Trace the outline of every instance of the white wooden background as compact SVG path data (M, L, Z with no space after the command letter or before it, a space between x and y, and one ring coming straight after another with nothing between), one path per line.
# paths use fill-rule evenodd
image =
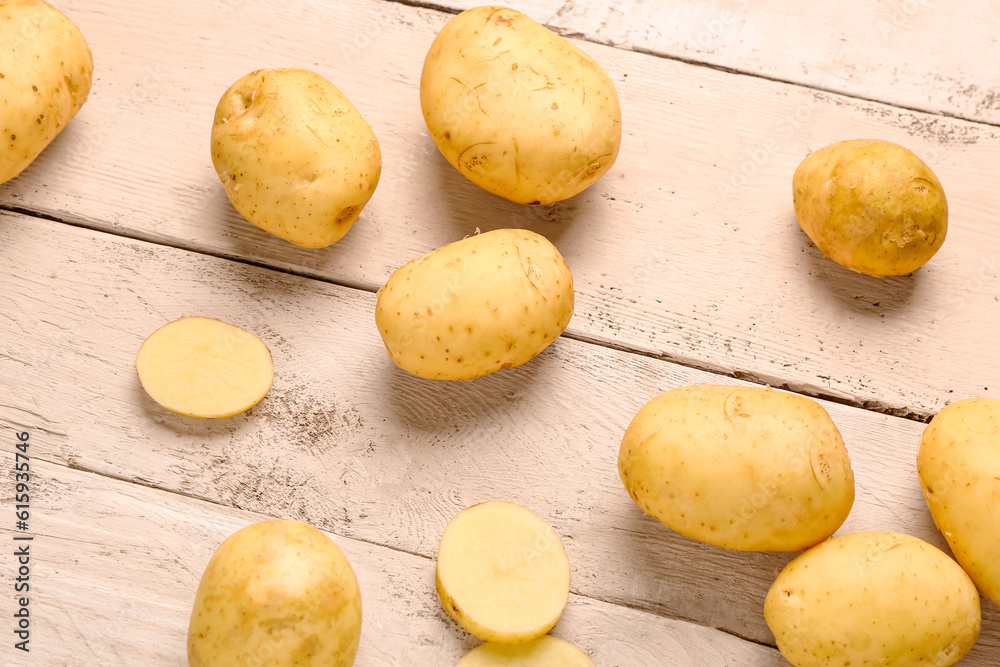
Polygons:
M671 532L636 509L618 479L615 460L623 431L637 409L660 391L693 382L766 383L821 398L845 436L857 478L856 506L841 532L898 529L945 547L925 508L914 468L922 423L949 402L970 396L1000 396L995 332L1000 324L1000 232L996 231L996 167L1000 161L1000 8L989 0L851 0L822 7L783 0L618 0L608 3L538 0L510 3L574 39L606 68L620 90L625 134L619 161L604 179L574 200L542 208L519 207L477 190L441 159L423 127L416 90L423 57L437 30L468 2L397 3L386 0L193 0L135 5L115 0L62 0L56 4L82 28L97 65L91 100L67 129L21 177L0 187L0 449L4 473L0 533L12 545L14 433L29 430L33 463L32 653L27 657L12 648L13 559L0 548L0 663L14 665L184 665L186 625L198 579L213 550L235 529L265 517L299 518L328 531L348 555L361 581L365 621L357 665L449 665L476 643L442 613L433 587L433 559L442 528L463 507L492 497L521 502L552 523L566 544L573 568L572 601L554 633L586 650L599 666L782 666L761 611L767 587L792 554L738 553L703 545ZM550 237L575 273L578 310L565 335L532 363L470 382L438 383L407 376L388 361L373 322L374 292L399 264L473 230L525 226ZM376 194L346 239L320 252L299 249L249 226L232 210L209 162L208 135L215 103L232 81L254 68L310 67L338 85L370 121L380 140L386 165ZM808 152L835 140L858 137L894 139L925 157L945 186L952 212L948 239L934 260L911 276L878 280L849 272L823 258L797 227L791 207L791 171ZM132 368L139 344L155 328L186 313L218 317L260 334L275 355L276 383L261 405L231 420L203 422L171 415L146 398ZM1000 665L1000 610L984 600L982 638L962 666Z

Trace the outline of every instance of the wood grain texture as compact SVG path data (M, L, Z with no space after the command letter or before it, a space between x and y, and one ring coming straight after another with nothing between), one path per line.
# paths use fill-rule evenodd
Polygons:
M824 6L804 5L786 0L682 0L668 3L636 0L597 3L580 0L529 0L505 4L524 12L558 32L645 53L710 65L898 106L1000 125L1000 79L988 69L1000 53L996 27L1000 22L1000 6L990 0L951 3L932 0L848 0ZM468 0L436 0L430 4L457 12L477 5Z
M997 200L990 166L1000 160L1000 130L593 44L583 45L606 67L619 89L624 109L625 141L617 164L605 178L573 200L542 208L519 207L478 189L445 163L428 137L418 108L417 83L425 50L449 14L372 0L274 3L228 0L155 5L113 21L113 2L66 1L63 6L90 39L98 66L92 99L59 139L20 177L0 188L0 203L99 229L266 265L373 291L407 260L480 229L526 226L551 238L573 269L579 300L568 335L689 365L925 419L951 400L976 395L1000 397L995 378L1000 359L990 333L999 323L1000 243L991 231ZM217 99L231 82L257 66L307 66L333 79L369 120L382 144L385 163L381 184L353 230L337 245L318 252L298 248L249 226L230 206L208 157L209 127ZM910 276L879 280L850 272L823 258L795 223L790 196L792 170L808 152L835 140L870 136L897 141L923 155L944 183L951 206L951 228L945 246L927 266Z
M9 667L72 665L185 667L187 627L198 582L213 552L228 535L249 524L274 517L238 510L33 459L32 464L34 508L31 585L32 634L28 656L12 648L10 640L0 644L0 661ZM434 587L434 560L330 534L352 564L362 589L363 622L357 667L417 667L454 665L477 642L443 612ZM777 651L707 628L573 595L553 633L585 650L601 666L666 665L680 667L778 667L784 663ZM3 614L9 619L15 610L9 595L4 597ZM6 450L0 458L5 470L11 470L14 456ZM6 508L14 503L7 487L0 497ZM0 538L11 544L11 529L4 525ZM4 571L3 584L8 590L13 577Z
M48 461L245 510L304 521L344 536L431 558L447 521L466 506L495 497L525 504L551 523L563 538L573 567L573 593L721 629L755 641L772 642L761 613L767 587L792 554L738 553L708 546L675 534L639 511L622 487L615 467L621 436L638 408L661 391L684 384L721 381L716 375L562 337L530 364L469 382L445 383L417 379L391 366L374 326L372 294L247 265L22 216L0 214L0 279L7 287L0 299L1 377L9 378L0 412L0 427L35 432L35 455ZM132 365L142 339L165 322L190 313L217 317L261 335L275 356L276 378L270 394L250 412L228 420L198 421L167 413L143 394ZM824 403L847 442L857 480L857 500L842 533L873 529L907 532L945 548L922 499L914 465L922 424L841 405ZM993 665L1000 659L1000 611L986 603L982 640L965 665Z

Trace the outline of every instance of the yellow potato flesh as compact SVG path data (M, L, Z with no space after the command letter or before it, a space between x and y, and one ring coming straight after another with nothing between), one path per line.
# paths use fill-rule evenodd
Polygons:
M522 204L546 204L569 198L591 185L610 169L617 156L621 141L621 111L614 83L596 61L573 44L519 12L502 7L486 6L470 9L453 18L439 33L427 53L421 76L420 99L427 128L444 157L467 178L492 193Z
M858 533L833 538L800 555L783 569L765 598L765 618L783 655L796 667L850 666L855 667L948 667L962 658L976 642L981 624L979 597L974 585L962 568L937 548L912 536L890 533Z
M225 540L210 560L198 587L190 621L188 637L188 655L190 667L231 667L235 665L268 665L274 667L348 667L354 663L360 638L362 617L360 589L351 566L336 544L317 529L299 522L274 520L254 524L238 531Z
M445 380L472 379L503 368L519 366L537 355L563 333L574 311L573 277L561 254L544 237L527 230L504 230L479 234L448 245L412 261L397 270L379 292L376 308L376 323L390 358L401 368L420 377Z
M244 218L261 228L292 243L309 248L323 248L343 238L372 196L381 175L381 151L373 130L344 94L330 82L314 72L300 69L264 69L245 75L227 90L218 103L211 135L212 162L234 207Z
M159 405L182 415L201 418L218 418L232 416L250 409L267 394L273 379L273 363L269 350L259 338L241 328L206 317L185 317L163 326L148 337L137 353L136 368L143 388Z
M793 201L799 225L825 255L847 268L874 276L903 275L916 270L930 259L943 244L947 230L948 209L944 191L938 178L920 158L905 148L889 142L873 140L852 140L832 144L810 154L796 169L793 179Z
M436 574L438 592L446 611L469 632L485 641L506 644L526 642L546 634L557 622L568 600L570 576L569 561L558 534L530 510L510 502L490 501L469 508L458 514L449 524L443 534L439 550Z
M918 455L918 471L924 494L934 521L945 537L956 558L985 596L1000 606L1000 399L973 398L956 402L943 408L924 431Z
M791 551L807 548L830 536L845 521L854 501L854 480L846 448L834 423L819 403L800 396L762 388L715 385L692 385L671 390L653 399L638 412L625 433L619 453L619 474L631 497L643 511L682 534L715 545L738 550Z
M91 52L82 34L70 20L50 5L40 0L6 0L0 3L0 100L4 101L0 113L0 183L6 182L21 173L61 131L86 102L92 84L93 64Z
M514 645L505 645L489 643L483 644L473 649L458 663L458 667L594 667L594 663L583 651L560 639L547 635L526 643Z

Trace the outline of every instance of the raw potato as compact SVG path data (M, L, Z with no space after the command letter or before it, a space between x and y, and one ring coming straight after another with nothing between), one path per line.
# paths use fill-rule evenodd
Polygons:
M519 366L537 355L563 332L572 317L574 305L573 280L567 264L556 248L542 236L526 230L503 229L475 235L433 251L399 268L379 292L376 309L376 323L390 357L400 368L424 378L450 380L472 379L503 368Z
M159 328L144 341L137 354L136 367L142 386L152 399L169 410L187 416L201 418L223 418L244 412L258 403L267 394L273 379L273 362L269 350L259 338L240 328L211 318L201 317L184 317Z
M4 0L0 5L0 100L4 100L0 112L0 183L6 182L21 173L63 129L86 102L92 84L93 62L89 46L77 27L64 15L50 5L40 0Z
M888 533L857 533L833 538L807 551L787 565L779 575L765 598L765 618L783 655L796 667L913 667L919 665L946 667L955 663L970 650L979 635L981 620L979 596L972 582L958 564L932 545L907 535Z
M986 597L1000 606L1000 476L1000 399L973 398L959 401L943 408L924 431L918 455L918 472L925 497L934 521L945 537L957 560Z
M311 71L300 69L263 69L242 77L225 92L217 106L211 137L213 163L232 204L243 217L264 230L302 247L323 248L343 238L375 191L381 172L381 153L375 134L356 108L331 82Z
M795 212L800 226L825 255L847 268L875 276L903 275L913 272L929 260L943 244L947 230L948 208L942 185L927 165L906 148L889 142L876 140L852 140L832 144L812 153L796 169L793 179L793 196Z
M619 455L619 474L628 492L642 510L678 532L711 544L737 550L792 551L804 549L830 537L845 520L854 501L854 477L841 435L823 407L808 398L769 389L716 385L693 385L673 389L653 399L638 412L625 433Z
M212 557L199 584L190 621L188 639L188 659L191 667L231 667L237 665L267 665L271 667L350 667L354 662L360 638L362 618L361 595L355 575L347 559L333 541L313 527L296 521L272 520L251 525L238 531L225 540Z
M594 662L583 652L566 641L547 635L527 643L515 645L505 645L486 643L474 648L458 663L458 667L595 667Z
M424 63L420 86L421 107L431 136L445 158L471 181L491 192L521 204L548 204L572 197L591 185L610 169L617 156L621 141L621 111L614 83L596 61L573 44L519 12L502 7L486 6L467 10L449 21L433 41Z
M558 534L533 512L517 504L501 501L489 501L466 509L455 516L445 529L439 549L436 572L437 589L446 612L469 632L484 641L505 644L523 643L545 635L557 622L568 600L570 577L569 561Z

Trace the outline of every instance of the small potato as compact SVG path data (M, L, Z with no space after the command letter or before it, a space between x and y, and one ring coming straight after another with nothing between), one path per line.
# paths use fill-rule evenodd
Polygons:
M505 645L486 643L474 648L459 662L457 667L595 667L594 662L583 652L567 642L549 635L528 642L515 645Z
M852 140L831 144L810 154L796 169L793 179L793 199L795 211L800 226L825 255L849 269L875 276L903 275L913 272L929 260L943 244L947 230L948 208L942 185L927 165L909 150L893 143L876 140Z
M872 532L837 536L805 552L782 570L766 596L764 610L766 622L774 634L779 650L795 667L913 667L920 665L947 667L959 661L972 648L980 632L981 615L978 591L961 567L934 546L908 535Z
M343 238L374 193L381 174L381 153L375 134L356 108L331 82L311 71L300 69L264 69L247 74L226 90L217 107L211 135L212 161L232 204L241 215L255 225L294 244L310 248L323 248Z
M449 21L434 40L425 59L420 82L420 100L427 128L444 157L468 179L490 192L522 204L548 204L574 196L599 179L615 162L621 143L621 111L614 83L595 60L576 46L518 11L496 6L485 6L467 10Z
M632 499L645 512L681 534L715 545L736 550L793 551L809 547L831 536L845 520L854 501L854 479L847 452L839 432L825 410L815 401L793 394L762 388L715 385L694 385L673 389L653 399L638 412L624 435L619 454L619 474Z
M399 268L379 292L376 308L376 323L391 360L404 370L424 378L448 380L472 379L503 368L519 366L537 355L563 332L572 316L574 304L573 282L568 266L556 248L542 236L526 230L502 229L472 236L433 251Z
M191 667L231 667L239 665L266 665L270 667L350 667L354 662L360 639L362 618L361 595L355 575L348 561L334 542L317 529L303 523L287 520L273 520L253 524L238 531L226 539L211 558L199 584L190 620L188 638L188 659Z
M569 560L558 534L538 516L526 508L510 502L490 501L467 508L454 517L444 531L439 548L436 571L437 589L445 611L471 634L485 641L502 644L517 644L540 638L555 626L568 600L570 580Z
M136 369L143 388L161 406L182 415L199 418L225 418L244 412L258 403L269 392L274 372L272 357L266 345L256 336L240 328L212 318L200 317L185 317L158 328L141 345L136 357Z
M43 0L4 0L0 5L0 128L0 184L20 174L53 140L78 112L87 100L92 83L93 63L90 49L79 29L64 15Z
M1000 606L1000 399L970 398L948 405L937 414L923 433L917 459L919 475L924 495L934 521L945 537L957 560L986 597Z

